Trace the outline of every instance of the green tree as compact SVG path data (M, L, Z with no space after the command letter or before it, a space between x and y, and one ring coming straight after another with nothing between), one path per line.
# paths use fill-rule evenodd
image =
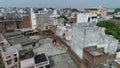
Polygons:
M75 8L71 9L72 12L79 12L79 10Z
M114 11L115 13L120 12L120 8L116 8Z
M5 68L5 67L2 56L1 55L0 53L0 68Z
M61 15L57 18L59 19L63 19L65 21L63 22L65 26L66 24L67 23L69 19L64 15Z
M59 19L63 19L67 21L68 21L68 19L65 15L61 15L57 18Z
M120 41L120 29L118 25L116 25L114 21L106 20L102 21L101 21L97 23L97 27L98 26L106 28L105 33L111 35L112 35L117 39Z
M119 28L118 25L116 25L114 21L106 20L102 21L101 21L97 23L97 26L108 28L114 28L118 29Z

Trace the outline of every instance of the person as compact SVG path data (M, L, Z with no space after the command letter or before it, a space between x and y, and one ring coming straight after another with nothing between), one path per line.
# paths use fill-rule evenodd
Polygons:
M54 44L52 45L56 45L56 41L57 43L56 39L53 39L52 43Z
M65 33L63 33L63 38L65 38Z

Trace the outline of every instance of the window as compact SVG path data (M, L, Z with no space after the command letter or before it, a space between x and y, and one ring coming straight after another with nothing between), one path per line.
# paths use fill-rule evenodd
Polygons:
M17 62L18 61L17 56L14 60L14 62Z
M17 56L17 54L14 54L14 56Z
M50 68L50 66L48 65L46 65L45 68Z
M46 31L48 28L48 26L46 26Z
M35 47L35 43L33 43L32 47Z
M8 60L7 62L7 66L8 65L12 64L12 60Z
M11 57L12 56L8 56L8 57L5 58L7 59Z
M88 19L88 22L90 22L90 16Z

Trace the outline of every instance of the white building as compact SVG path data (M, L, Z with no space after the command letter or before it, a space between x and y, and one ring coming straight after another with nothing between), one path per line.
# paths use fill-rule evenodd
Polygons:
M43 9L42 11L38 11L38 13L35 13L33 9L31 9L31 19L32 25L32 29L38 28L42 30L45 30L49 27L47 26L53 25L54 22L53 21L50 17L50 14L46 13L48 12L45 8L43 12Z
M57 30L56 31L57 35L67 40L71 40L72 39L71 34L71 26L67 24L66 26L57 26Z
M50 17L53 21L53 25L58 25L58 19L57 18L61 15L58 15L57 10L54 10L52 15Z
M110 36L110 37L105 35L105 29L102 28L97 26L93 23L77 23L73 25L72 32L72 46L71 47L74 52L82 59L83 57L83 48L90 46L97 46L99 48L103 47L104 48L104 52L106 53L109 53L109 55L114 54L116 53L118 42L118 40L117 40Z
M31 9L31 19L32 29L35 29L37 27L36 24L36 16L32 8Z
M79 13L81 14L77 14L77 23L89 22L96 23L99 21L99 16L96 15L98 14L89 14Z
M37 54L39 55L35 55L34 57L23 60L20 61L20 65L21 67L19 68L48 68L49 64L50 66L50 60L49 62L48 56L44 55L44 58L45 59L47 60L41 60L39 59L43 58L43 56L40 56L44 54Z

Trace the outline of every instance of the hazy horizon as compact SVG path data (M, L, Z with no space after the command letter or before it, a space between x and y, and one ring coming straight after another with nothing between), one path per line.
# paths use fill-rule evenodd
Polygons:
M21 1L17 0L0 0L0 7L29 7L44 8L51 8L49 7L54 8L76 8L80 9L92 7L98 7L99 5L109 8L116 8L120 7L119 2L120 4L120 0L107 0L109 1L105 0L19 0Z

